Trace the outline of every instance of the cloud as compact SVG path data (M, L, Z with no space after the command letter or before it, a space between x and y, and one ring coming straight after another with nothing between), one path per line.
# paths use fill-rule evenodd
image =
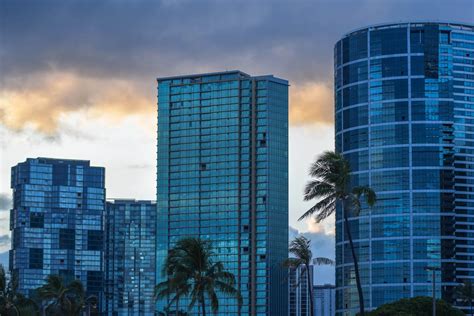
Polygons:
M7 247L10 247L10 241L11 243L10 236L8 235L0 235L0 249Z
M136 164L129 164L125 167L127 168L132 169L153 169L155 166L151 164L145 163L138 163Z
M309 232L314 233L322 233L326 235L329 235L334 236L335 234L334 215L330 215L325 221L318 223L316 221L313 217L306 219L307 228Z
M12 206L12 204L11 195L9 194L4 193L0 193L0 212L5 211L9 211Z
M290 226L289 229L289 235L290 241L299 235L299 236L303 236L311 240L311 245L314 257L319 257L323 256L328 257L334 259L335 254L334 253L335 242L335 238L333 234L327 234L324 232L301 232L294 228Z
M0 40L0 58L2 73L0 108L0 123L14 130L20 130L28 126L50 135L57 132L61 117L77 111L88 110L91 114L116 118L146 112L152 113L156 104L155 77L188 73L238 69L255 75L271 73L290 80L292 86L290 119L293 125L315 124L331 124L333 120L333 105L331 88L334 44L345 32L369 24L398 20L402 17L407 20L434 20L439 19L471 22L474 3L468 0L436 1L421 0L413 1L338 0L332 1L230 1L204 0L199 2L186 0L153 2L139 0L131 2L115 1L51 1L42 2L27 0L21 2L6 0L0 2L0 18L2 25Z
M290 241L294 239L294 238L298 236L299 232L296 228L294 228L291 226L289 226L289 239Z
M294 125L319 123L322 124L330 124L334 121L333 98L333 91L331 86L323 83L310 82L300 85L296 85L290 89L290 122Z
M60 119L65 115L82 111L91 117L100 117L113 120L132 115L154 115L155 107L136 86L133 82L121 79L105 79L85 77L69 72L54 71L46 74L36 75L21 83L15 82L8 82L8 87L0 92L0 110L3 114L0 118L1 123L14 130L20 130L30 127L49 135L55 134L58 129Z

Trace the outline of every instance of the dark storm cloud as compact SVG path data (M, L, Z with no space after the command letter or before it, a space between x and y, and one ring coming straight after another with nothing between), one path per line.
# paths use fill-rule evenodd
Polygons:
M413 19L445 19L473 22L473 2L468 0L442 1L380 1L376 0L354 1L160 1L1 1L2 40L1 59L3 72L13 77L54 68L67 69L96 76L122 76L150 80L150 77L203 70L240 68L250 72L273 72L297 82L308 80L330 81L333 45L342 34L354 28L373 23Z
M333 124L332 71L333 44L347 31L369 24L407 20L436 20L473 21L474 2L470 0L392 0L248 1L188 0L166 1L62 1L58 0L30 1L0 1L0 68L2 75L0 91L4 97L0 106L0 123L11 129L20 131L29 126L50 136L58 133L61 118L68 114L84 110L107 118L134 115L154 115L156 100L155 77L179 74L238 69L254 74L272 73L290 80L290 124Z

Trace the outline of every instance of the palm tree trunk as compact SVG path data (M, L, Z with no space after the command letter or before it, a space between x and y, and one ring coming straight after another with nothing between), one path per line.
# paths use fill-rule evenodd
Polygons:
M206 316L205 301L204 297L201 298L202 312L202 316Z
M179 301L179 298L177 298L176 301L176 315L178 315L179 302L178 304Z
M357 257L356 255L354 246L350 229L349 224L346 208L344 206L344 219L346 231L349 241L352 255L354 264L355 275L356 279L356 283L358 292L359 304L359 310L360 308L359 316L363 316L365 315L364 310L365 310L364 306L364 302L363 293L360 280L359 269Z
M310 298L309 302L310 302L309 310L310 308L309 315L314 316L314 309L313 304L314 306L313 295L313 284L311 274L309 269L309 265L306 265L307 274L307 278L309 293Z

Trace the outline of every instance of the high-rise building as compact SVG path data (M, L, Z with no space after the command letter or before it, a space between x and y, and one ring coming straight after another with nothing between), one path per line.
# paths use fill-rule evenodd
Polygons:
M336 311L335 296L336 293L335 286L330 284L325 284L323 285L316 285L313 287L314 307L314 316L334 316Z
M391 301L414 296L431 296L431 273L426 267L440 268L436 275L436 296L458 305L453 295L454 287L463 280L474 279L474 110L474 26L456 23L415 22L380 25L362 28L345 35L335 47L336 150L344 154L352 168L351 185L369 185L377 192L378 202L370 209L363 207L359 215L350 214L350 223L359 262L366 309L372 309ZM336 216L336 291L338 314L358 312L358 302L353 263L348 242L344 232L342 213L338 210Z
M289 308L288 316L310 316L310 297L309 286L312 286L312 282L308 284L308 277L306 273L310 273L310 280L313 280L313 267L311 264L309 272L308 272L304 266L300 266L297 268L290 268L288 272L288 290L289 296L288 300Z
M214 260L222 261L227 269L236 276L237 285L244 299L240 313L235 299L219 295L219 315L287 315L287 296L286 273L280 263L287 257L288 237L288 82L270 75L254 77L239 71L213 73L163 78L158 78L158 147L157 176L157 273L161 271L167 252L179 239L190 235L211 241L216 253ZM159 302L158 308L163 309L167 302ZM163 276L157 275L157 281L163 281Z
M12 168L11 179L11 187L13 191L13 205L10 218L10 228L12 232L12 248L10 252L10 268L12 275L18 278L18 292L31 296L33 290L44 284L46 277L52 274L61 275L66 282L76 279L82 282L88 294L97 296L100 301L103 284L103 219L105 203L105 190L104 186L105 170L101 167L91 167L89 161L43 158L29 158L24 162L20 163Z
M153 315L155 310L154 291L155 283L155 265L156 203L151 201L143 201L118 199L106 202L105 227L105 283L104 287L107 313L108 316L123 315Z

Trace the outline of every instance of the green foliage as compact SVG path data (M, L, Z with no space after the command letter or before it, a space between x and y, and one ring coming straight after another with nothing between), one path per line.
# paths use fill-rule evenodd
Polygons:
M471 281L467 280L465 281L464 281L462 285L459 285L456 289L456 297L462 301L465 305L469 307L469 310L472 315L474 311L473 303L474 301L474 285Z
M155 296L158 298L165 298L170 299L170 305L176 304L176 309L179 310L179 299L182 297L190 297L190 302L187 309L192 309L197 302L202 311L202 315L206 316L206 301L210 302L212 312L217 312L219 307L219 302L216 290L221 294L232 297L236 297L240 306L242 300L239 292L235 286L236 282L235 277L232 273L225 271L222 262L213 262L212 258L214 254L210 243L197 238L183 238L168 252L163 271L163 275L167 276L167 280L158 284L155 288Z
M0 263L0 316L35 316L39 315L39 309L35 302L28 298L17 292L17 285L16 278L14 275L7 285L6 275L4 267Z
M382 305L373 311L366 313L367 316L432 316L432 297L419 296L413 298L403 299L390 303ZM464 316L463 312L453 307L444 301L442 300L436 300L436 316Z
M82 284L79 280L74 280L64 285L63 279L57 275L49 275L46 280L46 283L42 286L36 289L37 296L44 302L47 304L46 313L49 316L57 316L61 315L80 316L84 309L92 308L93 313L97 303L97 298L94 296L85 297L86 293Z

